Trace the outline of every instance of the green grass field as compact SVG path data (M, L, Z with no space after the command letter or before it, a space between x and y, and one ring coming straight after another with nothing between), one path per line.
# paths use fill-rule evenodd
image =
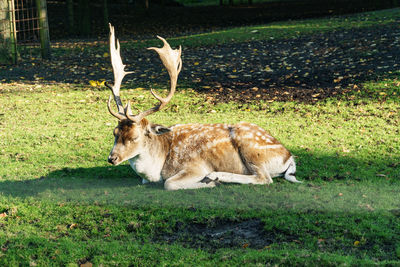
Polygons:
M303 184L292 184L278 177L271 186L239 185L222 185L217 188L166 192L161 184L142 185L128 165L110 166L106 160L113 143L112 131L117 121L105 110L109 92L82 84L9 83L0 85L0 266L43 266L47 265L78 266L132 266L163 265L168 266L257 265L324 266L385 264L391 266L400 265L400 103L399 74L395 73L389 78L383 78L362 84L363 91L310 104L295 102L252 103L245 106L237 103L213 103L205 101L205 96L186 86L181 86L167 109L149 117L154 122L166 125L192 122L211 123L251 121L270 131L295 155L298 163L297 177ZM390 22L399 17L399 9L349 16L350 24L339 19L332 24L332 19L283 22L261 26L227 30L241 42L254 39L253 30L268 31L267 38L295 38L304 34L313 34L342 27L358 27ZM139 110L153 105L154 100L148 91L140 88L123 90L122 97L138 99ZM193 40L189 45L210 45L224 38L217 34L211 39L209 34L176 38L180 40ZM66 52L68 48L60 48L59 53ZM301 25L327 25L319 27Z

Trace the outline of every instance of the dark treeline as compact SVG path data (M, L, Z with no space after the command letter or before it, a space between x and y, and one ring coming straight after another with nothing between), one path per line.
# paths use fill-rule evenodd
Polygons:
M60 39L70 37L89 37L104 36L108 31L107 23L111 22L120 28L120 34L132 34L142 37L156 33L163 34L172 34L207 31L224 27L266 23L277 20L317 17L317 16L336 15L387 8L395 7L400 5L400 0L285 0L261 3L251 0L215 0L217 5L211 6L190 6L191 0L61 0L48 2L48 9L51 39ZM194 0L200 2L206 0Z

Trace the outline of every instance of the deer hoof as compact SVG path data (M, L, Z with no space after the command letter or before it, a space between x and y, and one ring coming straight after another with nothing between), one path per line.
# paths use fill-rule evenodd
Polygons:
M207 177L205 177L199 182L209 184L210 183L214 181L215 180L213 180L206 176Z

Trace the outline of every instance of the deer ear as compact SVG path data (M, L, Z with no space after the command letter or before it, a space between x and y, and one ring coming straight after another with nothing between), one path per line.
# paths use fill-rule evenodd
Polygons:
M144 129L146 129L149 125L150 124L148 120L145 118L143 118L140 122L140 126Z
M156 124L152 124L150 128L152 133L157 134L155 135L160 135L170 132L171 130L170 128L160 125Z

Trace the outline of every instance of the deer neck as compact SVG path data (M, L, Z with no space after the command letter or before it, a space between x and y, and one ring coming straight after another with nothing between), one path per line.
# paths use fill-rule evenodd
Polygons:
M163 179L161 172L163 168L169 149L170 149L171 139L172 138L170 133L165 133L167 134L159 135L151 134L147 136L145 142L144 142L142 151L138 155L128 160L133 170L143 179L147 181L154 182L162 181Z

